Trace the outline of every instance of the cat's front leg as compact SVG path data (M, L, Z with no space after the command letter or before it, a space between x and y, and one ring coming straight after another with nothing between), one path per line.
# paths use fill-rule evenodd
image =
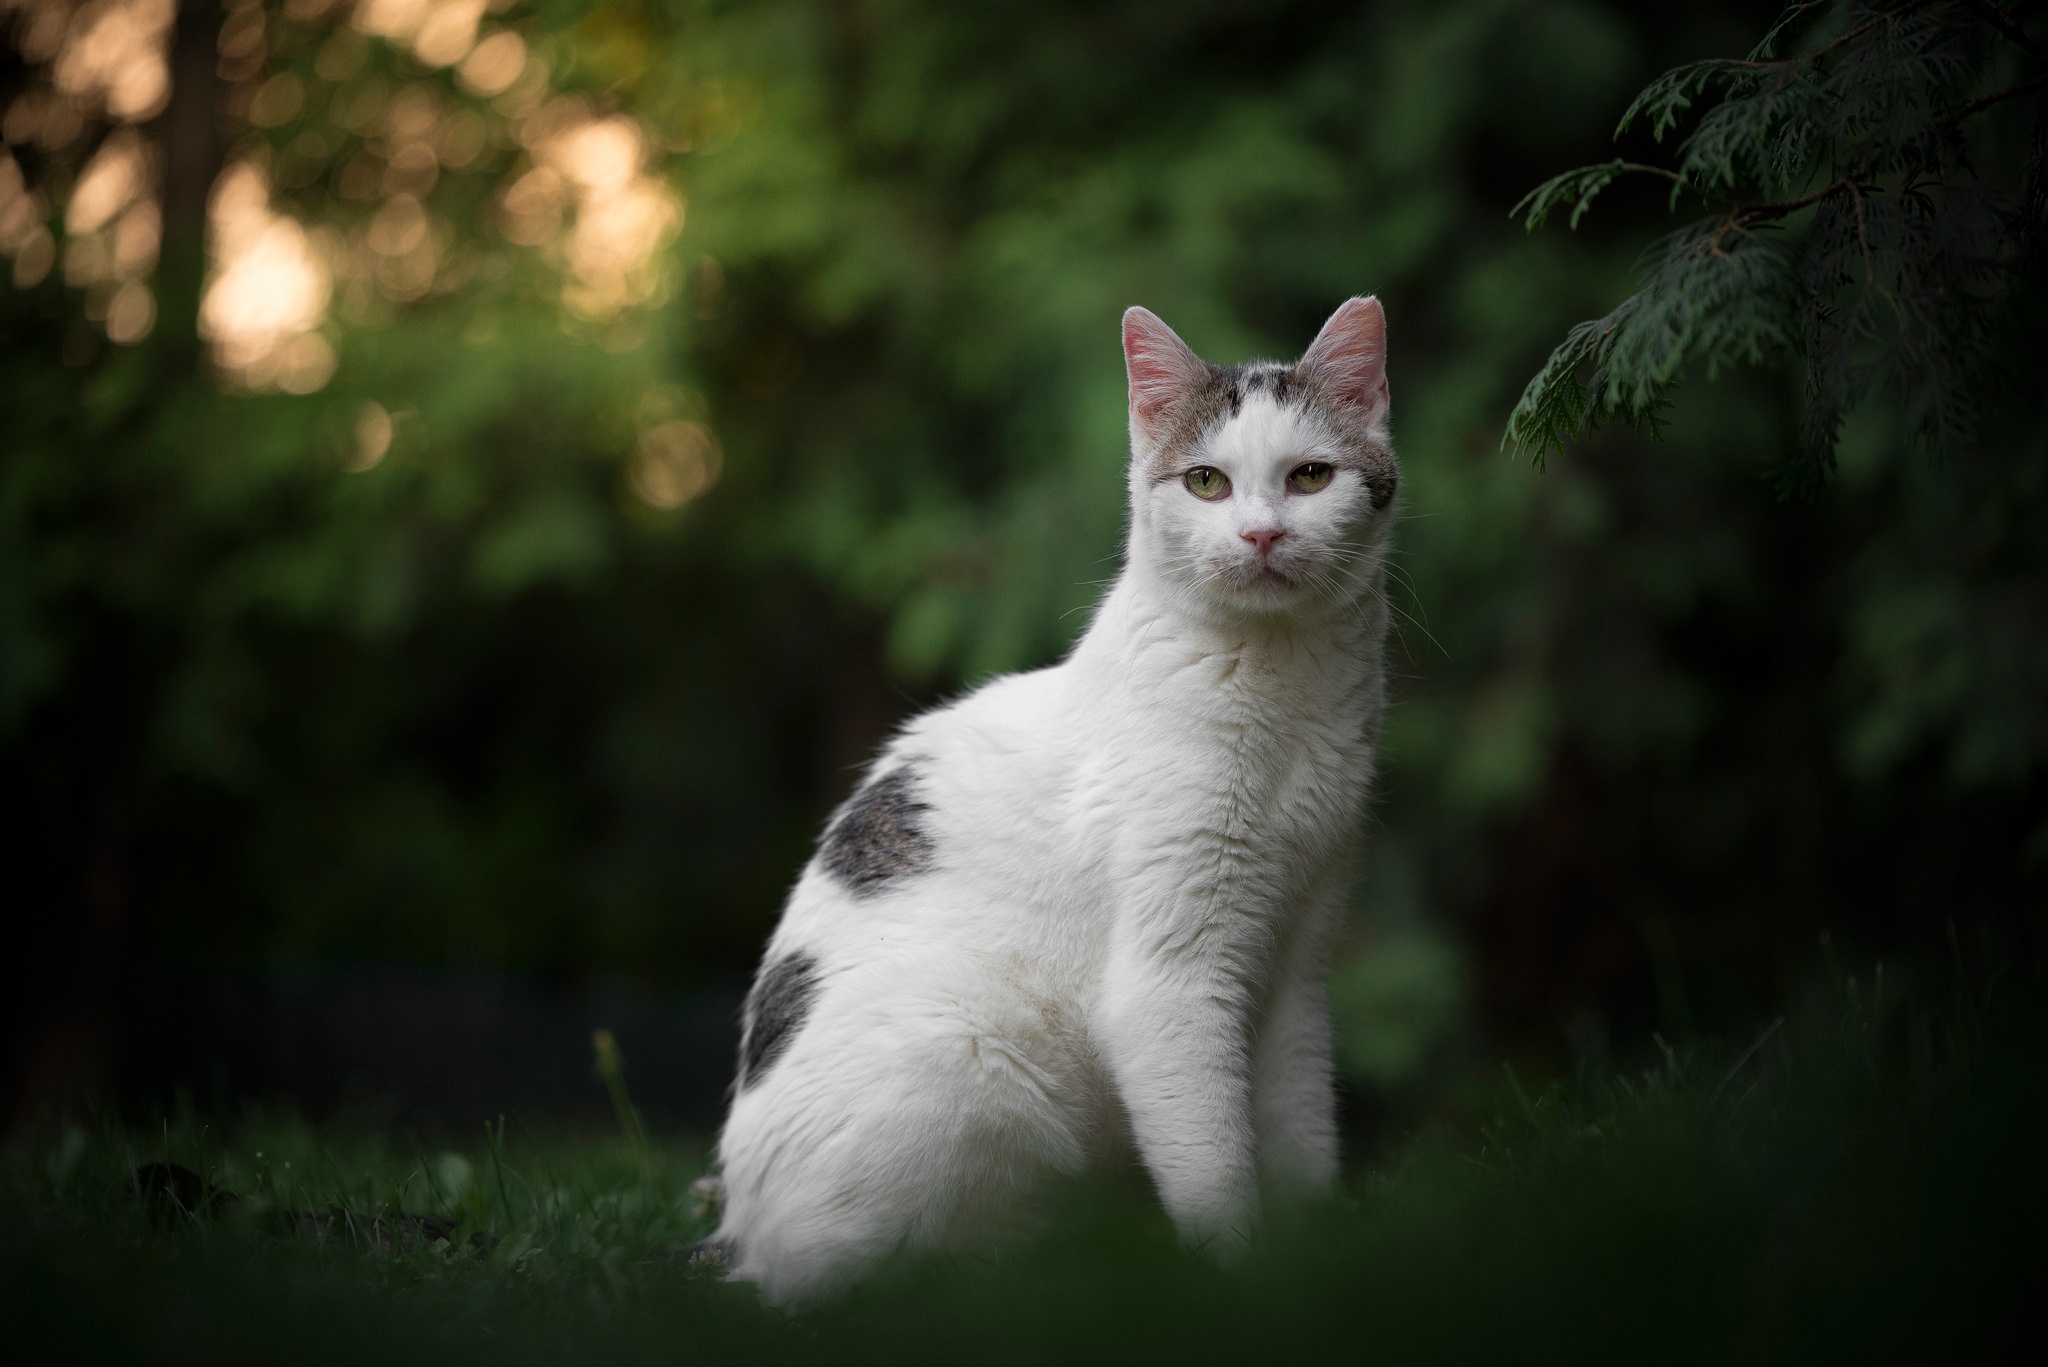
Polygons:
M1338 1177L1339 1157L1331 1035L1325 980L1325 952L1320 935L1311 943L1297 943L1282 964L1271 1001L1258 1032L1254 1058L1254 1083L1259 1172L1265 1189L1273 1194L1312 1195L1328 1192Z
M1247 995L1223 958L1182 942L1163 945L1159 936L1130 933L1114 948L1105 981L1101 1042L1136 1144L1166 1208L1185 1241L1228 1260L1247 1246L1258 1216L1257 1137L1253 1119Z

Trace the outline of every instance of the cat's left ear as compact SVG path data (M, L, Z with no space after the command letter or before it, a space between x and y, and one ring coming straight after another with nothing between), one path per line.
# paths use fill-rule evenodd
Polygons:
M1208 378L1208 367L1161 319L1146 309L1133 306L1126 311L1121 324L1129 387L1129 406L1134 436L1149 442L1158 440L1174 407Z
M1298 364L1298 370L1313 376L1319 388L1336 402L1358 413L1363 422L1370 424L1384 420L1391 405L1385 370L1386 352L1386 326L1383 308L1374 295L1349 299L1332 314Z

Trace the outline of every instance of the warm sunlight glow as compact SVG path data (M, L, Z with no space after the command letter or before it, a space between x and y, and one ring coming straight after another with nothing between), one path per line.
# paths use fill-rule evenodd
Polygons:
M354 447L344 467L351 472L363 472L378 466L388 452L394 433L394 423L391 415L381 404L368 400L360 407L354 429Z
M478 26L486 8L485 0L442 0L420 26L414 41L414 51L421 61L432 67L446 67L461 61L476 43Z
M146 338L153 326L156 314L154 298L149 288L139 281L131 281L122 285L111 298L105 320L107 336L117 344L132 345Z
M503 198L505 236L513 242L527 246L538 246L551 239L559 228L566 198L566 189L561 177L549 168L541 167L528 172L507 189Z
M0 137L13 146L35 145L52 152L68 146L85 131L85 117L78 101L52 91L32 89L18 95L7 108L4 119L0 119Z
M659 509L674 509L706 492L715 482L722 466L722 452L714 435L701 423L679 420L660 424L641 435L636 456L628 470L628 482L634 493L645 503Z
M434 0L359 0L353 19L354 27L367 34L395 41L410 39L434 8Z
M176 0L92 0L72 17L66 40L54 63L53 80L59 92L100 102L114 119L126 122L143 122L157 115L168 102L171 82L166 50L176 11Z
M461 63L477 44L479 26L489 5L487 0L358 0L353 17L354 27L364 33L410 48L422 63L437 68Z
M421 298L432 288L442 253L442 244L434 231L434 225L419 198L405 192L393 196L370 222L363 241L375 258L374 271L378 286L387 297L402 302Z
M515 242L537 246L552 238L567 208L575 211L561 248L570 276L563 289L563 303L574 313L594 320L655 299L662 289L662 250L682 226L683 202L661 179L644 171L648 147L638 124L626 117L594 117L579 100L557 99L528 121L520 133L537 166L507 189L503 201L505 234Z
M111 339L128 345L143 340L153 328L156 314L154 297L144 281L156 266L161 235L161 211L154 195L154 174L150 147L136 130L123 128L110 134L81 172L64 215L65 239L63 255L65 283L87 290L86 315L102 323ZM23 273L17 256L17 276Z
M148 169L146 149L139 135L126 130L111 135L81 173L66 213L66 230L73 235L91 234L107 224L143 190Z
M464 88L474 94L486 97L498 95L512 86L526 67L527 55L524 40L516 33L502 31L482 40L462 63L458 71L458 79Z
M0 148L0 253L14 258L13 279L17 287L26 288L40 281L54 262L54 242L45 225L45 207L40 195L28 191L20 166L4 148Z
M63 45L75 7L71 0L0 0L0 15L16 13L14 38L23 57L31 63L46 63L56 56Z
M508 135L526 155L502 183L493 208L506 241L538 251L556 270L565 327L608 322L669 297L668 248L682 228L684 200L657 170L657 142L640 122L590 96L554 92L546 59L490 18L503 0L226 0L217 36L218 78L249 129L302 129L262 151L237 151L217 181L208 216L209 260L198 325L222 372L242 386L307 393L328 383L337 361L327 328L331 305L348 324L368 324L385 302L405 304L459 287L481 268L438 188ZM113 125L71 181L61 174L32 189L11 152L0 165L0 243L17 287L32 287L59 266L66 283L85 292L82 312L121 342L149 336L160 305L152 284L164 233L158 129L138 127L167 108L179 0L0 0L0 20L27 61L47 66L48 82L12 94L0 118L8 148L83 149ZM716 461L676 455L672 436L655 440L641 487L686 500ZM301 221L275 206L271 197L301 194L332 163L332 190L362 211ZM332 24L309 61L279 60L295 41L285 22ZM366 55L385 43L402 54L397 66L365 70ZM360 139L357 150L334 150L330 130ZM608 346L636 334L612 328ZM450 69L450 83L419 68Z
M249 106L249 119L252 124L266 128L278 127L288 122L300 112L305 100L305 86L294 72L286 71L272 75L256 92Z
M155 268L161 238L161 212L155 200L143 200L132 205L122 216L113 233L113 264L115 277L126 280L144 277Z
M331 378L334 361L331 345L313 334L323 321L330 294L330 272L303 226L270 210L267 177L251 162L232 165L217 182L210 210L213 268L201 305L200 328L222 369L252 388L278 387L293 392L312 392Z

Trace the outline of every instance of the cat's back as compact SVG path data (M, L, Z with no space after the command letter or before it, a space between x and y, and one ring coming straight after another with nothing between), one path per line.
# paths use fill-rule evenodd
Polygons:
M1074 856L1066 813L1084 739L1072 727L1067 665L1003 676L911 720L877 754L852 794L830 818L786 908L776 939L815 945L822 939L872 951L913 932L920 942L990 938L976 911L999 892L1006 907L1071 898Z

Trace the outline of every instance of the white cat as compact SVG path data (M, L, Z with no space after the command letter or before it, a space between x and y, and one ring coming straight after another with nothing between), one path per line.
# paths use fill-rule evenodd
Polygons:
M1143 308L1124 315L1131 439L1127 565L1064 663L997 680L904 726L833 819L794 888L746 1003L737 1091L719 1145L726 1207L710 1246L775 1304L812 1298L899 1247L943 1247L987 1236L1042 1174L1077 1172L1114 1145L1133 1143L1183 1237L1226 1256L1252 1234L1264 1193L1327 1189L1339 1165L1324 976L1329 941L1351 882L1383 702L1384 564L1398 471L1389 445L1383 311L1375 298L1353 298L1335 312L1298 365L1209 366Z

